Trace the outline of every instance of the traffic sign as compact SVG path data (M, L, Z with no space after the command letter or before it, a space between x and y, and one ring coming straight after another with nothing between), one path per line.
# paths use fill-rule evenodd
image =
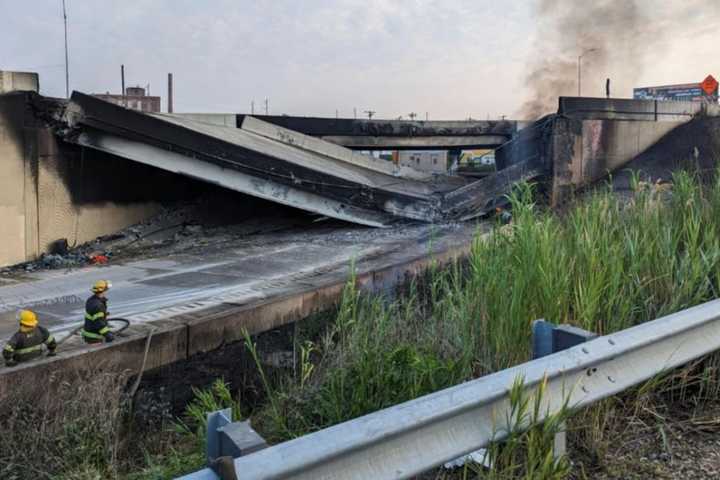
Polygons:
M705 79L700 85L704 92L708 95L717 95L718 91L718 82L712 75L708 75Z

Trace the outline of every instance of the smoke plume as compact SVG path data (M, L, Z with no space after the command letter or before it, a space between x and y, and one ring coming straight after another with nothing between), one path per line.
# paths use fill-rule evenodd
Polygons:
M657 73L657 66L665 61L665 54L668 50L685 51L697 48L699 39L720 38L720 3L716 0L686 0L678 3L667 0L594 0L590 2L580 2L573 0L540 0L537 15L538 20L536 38L529 64L529 73L526 79L530 99L523 104L517 118L533 119L557 110L558 97L578 95L578 57L581 57L582 85L582 96L605 96L605 78L611 78L611 97L629 97L647 67L649 73ZM720 75L718 60L713 57L707 59L707 72ZM681 69L677 74L677 84L691 81Z
M643 70L646 33L644 19L636 0L619 1L615 0L595 0L591 2L578 2L574 0L541 0L539 5L537 38L530 64L530 72L527 77L527 84L531 93L530 99L522 107L519 117L533 119L557 110L558 95L578 95L578 56L581 62L583 95L597 96L604 93L606 78L611 78L611 90L631 88Z

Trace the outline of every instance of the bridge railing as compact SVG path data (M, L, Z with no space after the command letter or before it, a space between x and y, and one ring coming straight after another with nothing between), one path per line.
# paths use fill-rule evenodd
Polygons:
M558 412L567 399L573 408L582 408L720 348L720 300L716 300L623 331L595 338L565 350L313 433L234 459L234 467L238 479L405 479L424 472L502 439L506 431L503 426L510 409L509 390L516 378L523 377L526 391L532 391L543 381L547 382L544 397L546 415ZM209 469L183 478L217 478Z

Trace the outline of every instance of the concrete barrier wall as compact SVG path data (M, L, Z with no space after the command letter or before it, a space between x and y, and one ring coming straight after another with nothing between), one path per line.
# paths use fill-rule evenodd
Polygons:
M107 184L117 172L112 168L105 171L93 162L98 162L97 158L83 158L79 151L62 151L53 134L47 129L37 129L33 131L36 136L39 161L38 165L37 186L38 197L37 208L39 231L37 252L30 252L29 260L46 251L49 244L60 238L66 238L71 245L83 243L114 232L147 218L159 212L161 208L160 203L152 201L125 202L121 203L111 200L111 195L86 199L86 194L97 189L92 183ZM95 178L91 175L82 170L90 170L95 172Z
M621 168L678 127L685 124L688 120L662 121L632 120L601 120L597 119L581 120L565 117L557 117L553 126L551 153L553 169L553 204L562 203L573 190L589 185L605 177L610 173Z
M580 119L656 121L676 121L689 120L695 116L719 116L720 108L717 104L711 104L702 102L678 101L640 100L631 99L576 97L560 97L558 114Z
M26 156L23 124L25 103L23 94L11 94L0 96L0 106L0 265L4 265L25 260L26 242L32 244L37 227L32 227L26 219L26 194L32 204L33 191L25 187L32 187L32 182L26 182L27 177L32 174L32 165L28 165L30 154ZM29 233L26 228L30 229Z
M574 159L575 168L579 168L579 185L591 183L605 177L608 173L620 168L653 145L670 132L686 121L668 121L656 122L620 120L616 121L594 120L583 120L582 125L582 142L579 157Z
M139 168L124 161L114 162L102 157L81 158L81 149L69 148L59 144L50 129L37 124L29 111L30 94L21 92L0 95L0 267L36 259L47 250L51 242L65 237L70 244L87 242L99 236L112 233L158 213L161 207L158 201L169 188L180 181L166 178L149 168ZM134 185L119 185L132 178L143 187L133 191Z
M224 304L192 314L179 315L169 319L130 326L130 338L122 338L112 343L78 349L66 350L68 342L55 357L49 357L15 367L0 369L0 412L11 395L35 395L38 388L47 388L45 383L35 381L39 378L72 378L89 368L99 367L107 371L128 371L132 373L140 371L149 332L153 328L145 369L147 371L188 359L195 355L217 349L226 344L243 340L245 330L253 336L306 318L313 313L330 309L340 301L347 281L347 275L339 273L328 277L318 284L297 289L268 300L245 305ZM470 243L448 247L441 251L368 268L358 273L356 279L359 288L369 292L386 291L423 272L431 266L439 266L466 257L472 248Z

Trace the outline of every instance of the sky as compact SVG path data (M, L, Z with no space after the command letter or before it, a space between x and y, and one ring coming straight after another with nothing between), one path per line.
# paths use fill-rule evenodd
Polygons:
M256 113L263 112L266 97L270 114L351 117L372 109L378 118L395 118L417 112L419 118L449 119L514 117L520 114L521 106L535 94L528 84L542 81L530 74L541 57L552 54L574 62L581 44L567 39L548 10L560 17L569 4L560 0L202 0L67 0L70 88L88 93L120 92L120 65L125 64L126 85L150 86L151 94L160 96L166 109L167 72L173 72L175 112L249 112L254 100ZM642 62L608 60L593 70L591 54L582 60L592 74L583 81L583 94L604 96L605 75L618 80L613 96L630 97L632 87L701 81L710 72L720 79L720 8L701 6L719 4L718 0L637 0L644 34L622 40L638 49ZM0 0L3 19L0 31L0 69L40 72L41 94L65 97L64 42L61 0ZM612 4L620 14L630 0L592 0ZM579 17L594 26L603 19ZM615 43L612 50L624 49Z

